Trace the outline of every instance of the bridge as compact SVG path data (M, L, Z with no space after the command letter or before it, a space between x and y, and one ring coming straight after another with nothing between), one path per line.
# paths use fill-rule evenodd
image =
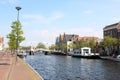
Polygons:
M45 49L39 48L40 49L36 49L35 52L40 52L41 51L46 55L53 54L62 55L66 55L66 53L60 51L54 50Z

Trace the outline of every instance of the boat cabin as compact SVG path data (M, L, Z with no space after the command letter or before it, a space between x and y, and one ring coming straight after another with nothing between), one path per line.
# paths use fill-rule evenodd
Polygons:
M91 55L91 48L87 47L83 47L82 49L81 47L81 55L87 55L85 56L90 55Z

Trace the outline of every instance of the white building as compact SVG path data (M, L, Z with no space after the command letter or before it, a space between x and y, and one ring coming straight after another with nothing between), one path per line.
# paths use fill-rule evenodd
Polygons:
M71 41L67 41L67 52L69 52L73 50L74 49L70 47L73 42Z

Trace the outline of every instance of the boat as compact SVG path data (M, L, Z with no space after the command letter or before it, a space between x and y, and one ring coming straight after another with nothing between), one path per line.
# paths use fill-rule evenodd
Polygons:
M91 53L91 48L87 47L82 47L84 48L77 49L70 52L70 54L73 58L74 57L86 58L91 59L99 59L100 58L99 53Z
M35 49L31 48L29 54L30 55L34 55L34 50Z
M23 58L27 56L27 53L23 51L20 51L17 55L18 57Z

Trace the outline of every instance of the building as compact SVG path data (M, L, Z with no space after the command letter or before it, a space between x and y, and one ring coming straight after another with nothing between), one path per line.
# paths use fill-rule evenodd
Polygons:
M4 38L2 37L0 37L0 50L3 50L4 46Z
M120 22L114 24L112 24L104 27L103 30L103 35L106 36L110 36L114 38L118 38L116 39L120 40Z
M98 37L92 37L88 36L80 37L79 35L71 34L65 34L65 32L62 36L60 33L60 36L56 38L56 40L57 50L64 51L68 52L73 50L74 49L70 47L70 44L74 43L72 44L77 44L78 42L82 40L85 41L89 41L93 39L94 39L95 43L99 42L98 41ZM65 48L66 46L65 50L62 49L63 45L64 44Z
M58 35L60 36L56 38L57 51L58 50L66 52L70 50L69 49L68 45L72 42L72 38L74 37L78 37L80 35L72 34L65 34L65 32L62 36L62 34ZM62 46L63 48L63 44L65 48L66 47L63 51L63 49Z
M110 36L114 38L118 39L119 43L120 41L120 22L116 23L113 24L109 25L108 25L103 28L103 37L108 36ZM114 50L118 52L119 54L120 50L120 46L118 45L114 46L113 45Z
M74 42L82 41L81 40L85 41L89 41L93 39L95 43L97 43L99 39L98 38L98 37L85 36L83 37L79 36L72 39Z

